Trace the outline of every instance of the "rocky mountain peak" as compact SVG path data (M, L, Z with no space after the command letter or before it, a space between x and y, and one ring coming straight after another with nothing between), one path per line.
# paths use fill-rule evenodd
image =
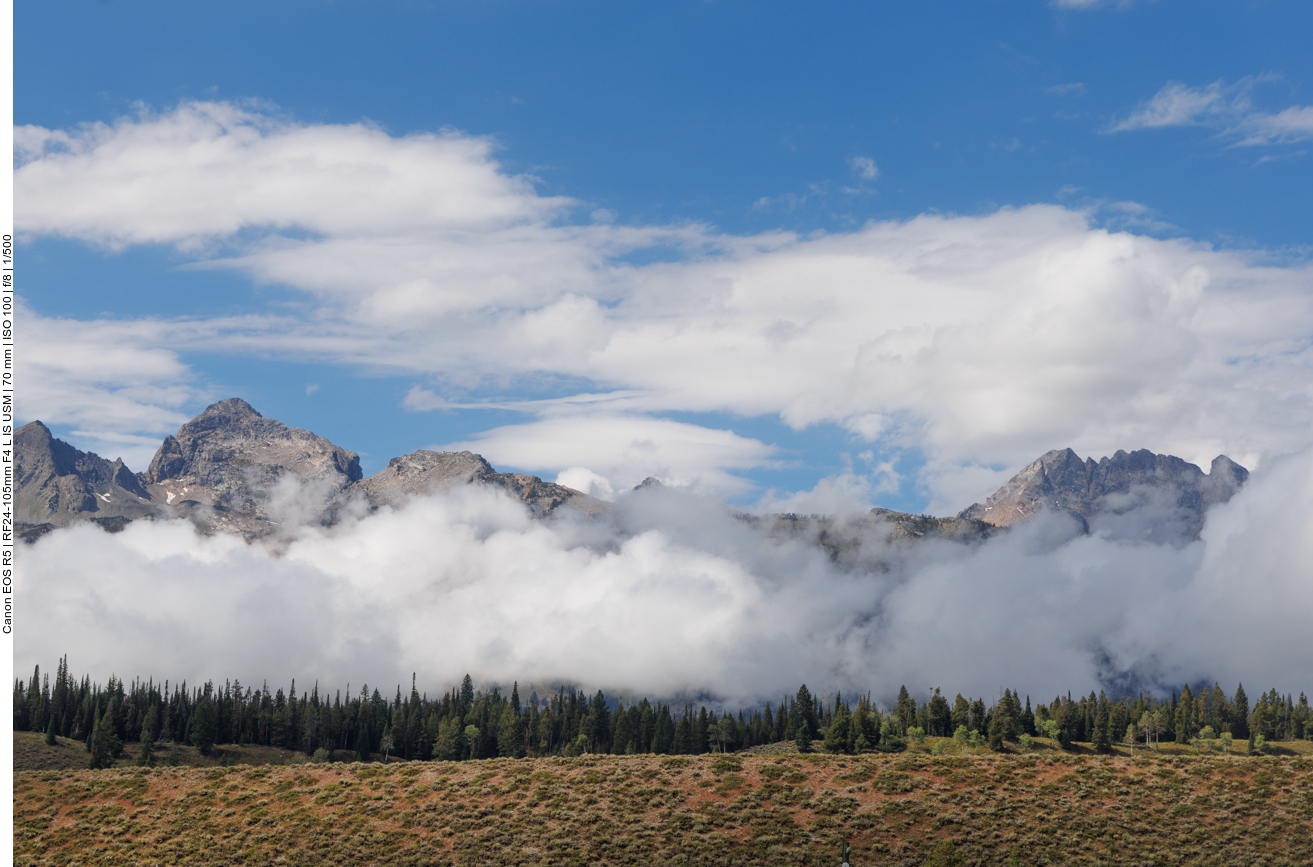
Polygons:
M273 493L283 479L301 488L287 504L302 510L324 508L348 486L363 478L358 456L309 431L288 426L274 419L265 418L244 400L233 398L215 403L180 428L176 436L167 436L142 477L155 500L171 505L187 503L203 507L218 507L217 523L246 533L260 532L260 526L278 519L273 513Z
M549 514L565 504L589 513L600 511L606 505L572 488L543 481L536 476L497 472L482 456L466 451L455 453L421 450L391 460L386 468L353 486L350 492L363 494L374 507L399 504L405 497L450 491L454 487L479 483L499 487L523 502L537 515Z
M63 525L79 519L137 517L150 512L149 496L136 477L119 459L111 462L93 453L83 452L55 437L41 421L34 421L15 431L15 519L17 523Z
M1045 510L1070 514L1088 531L1090 519L1099 513L1122 511L1144 504L1151 495L1160 508L1176 510L1196 537L1202 526L1204 512L1208 506L1228 500L1244 484L1249 472L1222 454L1215 458L1207 475L1197 466L1174 456L1156 454L1146 449L1129 452L1121 450L1099 460L1081 459L1071 448L1049 451L1027 466L984 502L975 504L960 513L958 517L979 520L998 526L1009 526Z

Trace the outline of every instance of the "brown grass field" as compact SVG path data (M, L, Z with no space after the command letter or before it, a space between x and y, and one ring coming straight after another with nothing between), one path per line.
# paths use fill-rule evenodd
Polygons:
M435 763L310 764L301 756L267 748L225 748L228 759L260 764L86 770L83 744L67 741L47 748L38 735L15 734L16 762L15 778L15 863L22 865L329 864L356 865L837 865L841 841L852 843L852 866L944 864L979 865L1313 865L1313 743L1282 744L1283 755L1259 757L1199 755L1173 744L1158 752L1106 757L1040 748L1033 754L806 756L784 753L722 756L604 756Z

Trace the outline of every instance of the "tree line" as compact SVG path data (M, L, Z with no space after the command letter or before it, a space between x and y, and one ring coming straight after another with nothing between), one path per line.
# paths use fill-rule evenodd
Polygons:
M808 752L818 740L827 752L901 751L910 742L936 736L1001 749L1007 743L1045 734L1066 748L1079 740L1106 752L1119 741L1194 743L1219 738L1248 740L1252 749L1266 742L1313 736L1307 697L1264 692L1251 708L1242 684L1229 699L1218 684L1195 695L1188 685L1162 698L1145 693L1112 699L1099 692L1073 699L1070 694L1033 707L1010 688L991 703L958 694L951 703L938 689L920 703L903 686L894 705L883 711L868 695L825 700L803 687L777 704L733 712L644 699L627 704L567 686L542 699L534 693L523 701L516 682L507 696L501 688L478 690L467 674L460 686L432 699L412 685L408 695L398 686L390 699L376 689L321 691L317 683L309 690L256 688L234 680L197 686L112 677L103 685L72 676L65 656L52 678L37 668L29 680L14 680L14 729L84 741L93 766L109 766L129 742L137 742L142 763L153 763L156 744L188 744L208 755L217 744L255 744L302 752L322 760L351 757L365 762L378 755L416 761L608 753L688 754L727 751L787 741Z

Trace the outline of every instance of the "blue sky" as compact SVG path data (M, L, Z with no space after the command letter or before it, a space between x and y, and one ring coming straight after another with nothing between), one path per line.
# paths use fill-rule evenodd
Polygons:
M265 413L360 452L368 473L403 451L451 444L483 451L498 467L523 469L607 494L651 474L741 503L811 512L867 504L942 512L966 507L1042 451L1071 445L1084 455L1145 447L1203 461L1222 450L1255 466L1309 444L1309 213L1313 126L1313 9L1306 3L582 3L71 3L16 4L15 124L35 128L20 162L15 222L26 235L21 283L31 315L28 410L75 443L143 467L159 438L214 399L240 394ZM333 173L347 163L403 182L379 184ZM239 141L212 165L208 146ZM422 210L451 195L440 216Z

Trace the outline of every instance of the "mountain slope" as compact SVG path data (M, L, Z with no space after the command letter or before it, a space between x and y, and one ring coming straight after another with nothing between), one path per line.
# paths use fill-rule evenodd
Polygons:
M413 453L392 459L385 469L361 481L352 487L351 492L364 495L372 506L397 505L409 496L446 492L459 485L484 484L498 486L526 504L534 514L542 516L567 505L590 514L602 512L607 504L572 488L543 481L536 476L497 472L482 456L466 451L456 453L419 450Z
M150 514L153 510L149 495L137 478L119 459L111 462L93 453L83 452L54 437L42 422L35 421L17 429L14 440L16 472L15 521L20 524L64 526L75 521L90 518L134 518Z
M1203 524L1203 514L1210 505L1228 501L1248 478L1248 471L1222 454L1215 458L1207 475L1197 466L1174 456L1155 454L1147 450L1118 451L1110 458L1081 460L1071 448L1050 451L1026 467L989 498L960 512L958 518L979 520L998 526L1010 526L1043 510L1071 514L1087 531L1095 515L1128 510L1140 504L1176 510L1195 537Z

